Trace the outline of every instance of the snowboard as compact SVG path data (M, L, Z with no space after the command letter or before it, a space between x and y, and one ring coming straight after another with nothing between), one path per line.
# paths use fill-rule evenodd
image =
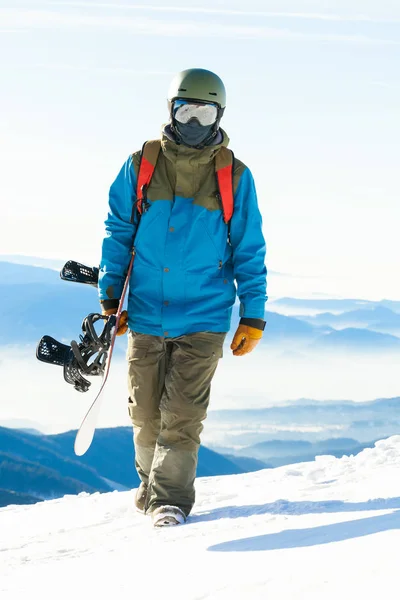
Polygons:
M64 367L64 377L68 383L74 384L74 388L81 392L87 391L91 384L83 378L82 372L89 375L97 375L101 373L102 381L100 388L83 419L75 437L74 446L74 451L77 456L81 456L87 452L92 442L96 428L104 394L104 390L108 379L115 342L124 302L134 262L134 252L132 254L119 304L116 314L106 317L99 315L89 315L86 320L94 316L95 319L100 318L107 320L107 331L111 336L106 344L107 352L103 349L102 356L107 355L105 361L101 361L93 368L80 357L79 350L83 352L88 351L84 346L85 338L81 337L81 345L71 341L71 347L60 343L49 336L43 336L38 345L36 355L38 359L49 364L56 364ZM62 268L60 274L61 279L72 282L80 283L97 287L99 270L70 260ZM89 358L91 356L89 347Z

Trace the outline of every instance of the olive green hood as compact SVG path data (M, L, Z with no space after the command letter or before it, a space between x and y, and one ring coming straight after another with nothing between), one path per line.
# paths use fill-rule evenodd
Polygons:
M203 204L205 197L208 209L212 198L214 209L219 207L215 196L217 191L216 183L214 159L221 147L228 146L229 140L228 136L224 130L220 129L220 134L216 139L217 143L200 149L192 148L176 142L173 133L168 124L163 127L161 135L161 146L162 152L157 163L157 171L159 182L153 177L152 184L147 195L151 200L159 198L168 198L173 199L174 195L182 196L188 198L195 198L194 202Z
M218 130L220 134L216 139L214 144L206 146L201 149L192 148L176 142L173 133L170 128L170 124L168 124L163 126L161 137L161 145L164 156L171 162L176 163L177 159L181 161L186 159L188 163L192 165L196 164L206 164L212 161L219 149L223 146L227 147L229 143L229 138L226 132L221 128Z

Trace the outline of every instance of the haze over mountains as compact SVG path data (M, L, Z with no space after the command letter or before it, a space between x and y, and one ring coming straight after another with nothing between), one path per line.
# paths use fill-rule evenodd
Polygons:
M231 330L227 336L223 360L213 382L214 393L211 408L253 408L301 398L326 399L372 400L381 397L392 397L398 394L398 363L400 356L397 326L400 315L400 302L390 301L373 302L361 299L297 298L286 297L268 302L266 315L267 325L264 336L256 352L240 361L230 355L229 345L238 320L238 305L234 307ZM3 318L0 330L0 364L3 398L3 408L0 419L19 418L39 421L45 430L55 432L77 427L77 418L86 402L86 397L77 399L63 380L61 368L38 363L35 357L35 348L40 338L46 334L68 344L80 335L82 319L88 314L99 310L96 289L61 281L57 270L0 261L0 306ZM111 387L116 399L126 398L125 363L126 339L121 337L117 340ZM103 426L126 424L126 411L122 399L105 409ZM10 407L7 398L13 398L14 410ZM98 382L93 378L94 390Z
M372 329L374 327L380 332L385 331L400 334L400 312L395 312L387 307L383 304L369 306L355 310L346 311L339 314L335 314L327 312L312 316L302 315L301 318L312 324L321 325L327 325L336 329L341 329L347 327L364 327Z
M379 306L383 306L395 312L400 313L400 301L384 299L377 301L353 298L348 299L340 298L298 298L282 297L271 302L274 306L278 307L282 310L287 309L294 311L298 314L307 315L311 310L316 313L329 311L338 313L360 309L372 309Z
M355 454L375 441L400 432L400 400L397 396L398 384L400 302L384 300L375 302L358 299L308 299L286 297L268 303L266 331L258 352L238 363L226 347L224 360L213 382L212 402L204 434L199 473L203 475L244 472L310 460L321 454ZM96 289L60 281L57 269L0 261L0 306L3 318L0 330L0 370L1 374L0 427L29 428L25 432L0 428L0 487L4 504L19 501L26 503L37 497L48 497L82 491L105 491L136 486L131 431L125 405L125 339L119 339L107 394L110 400L103 407L101 428L95 440L93 461L90 454L82 460L72 455L72 429L77 427L91 396L78 394L63 381L61 368L37 363L34 350L41 335L48 334L66 343L78 338L83 317L99 310ZM55 436L40 436L28 420L37 421L41 430L66 432ZM239 318L236 304L227 345ZM106 430L110 424L126 426Z
M400 302L389 301L373 302L358 300L300 299L285 298L269 303L266 314L267 328L262 343L264 347L272 349L279 348L285 351L321 352L330 351L371 353L400 352L400 337L396 336L400 329ZM0 262L0 308L4 317L0 333L0 344L36 343L45 333L62 341L77 338L82 320L89 312L97 312L99 308L96 291L92 287L62 282L54 269L5 262ZM280 314L285 307L309 313L295 317ZM310 316L310 312L327 309L335 312ZM236 326L238 306L235 305L232 329Z
M214 410L209 412L206 428L203 433L203 439L207 446L219 451L224 451L228 448L242 451L249 456L258 457L251 451L253 445L266 441L273 442L277 440L288 442L288 448L293 441L309 442L315 444L336 438L357 440L357 443L368 443L372 440L384 438L396 434L400 431L400 397L392 397L360 402L327 400L317 401L305 399L282 403L264 408L253 409Z

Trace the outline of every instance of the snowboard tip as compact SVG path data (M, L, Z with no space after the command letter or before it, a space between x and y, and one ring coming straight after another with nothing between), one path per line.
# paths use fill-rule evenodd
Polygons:
M75 439L74 446L74 451L75 455L79 456L83 456L86 453L90 446L93 439L93 435L90 439L82 440L81 438L78 431L78 433Z

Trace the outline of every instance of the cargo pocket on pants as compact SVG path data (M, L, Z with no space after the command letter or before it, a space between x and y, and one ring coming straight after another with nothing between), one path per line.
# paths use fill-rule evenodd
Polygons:
M136 345L137 339L130 331L127 354L128 368L128 375L129 385L131 396L133 393L133 380L139 380L141 386L143 377L139 375L140 371L140 362L146 358L151 344L151 340L141 340L141 345ZM132 420L137 410L137 404L130 395L128 398L128 413L131 419Z
M128 338L128 346L126 356L128 362L137 360L145 358L151 345L153 340L153 336L137 333L129 329Z
M133 361L144 358L146 357L149 349L149 345L147 346L136 346L129 348L128 353L128 362Z

